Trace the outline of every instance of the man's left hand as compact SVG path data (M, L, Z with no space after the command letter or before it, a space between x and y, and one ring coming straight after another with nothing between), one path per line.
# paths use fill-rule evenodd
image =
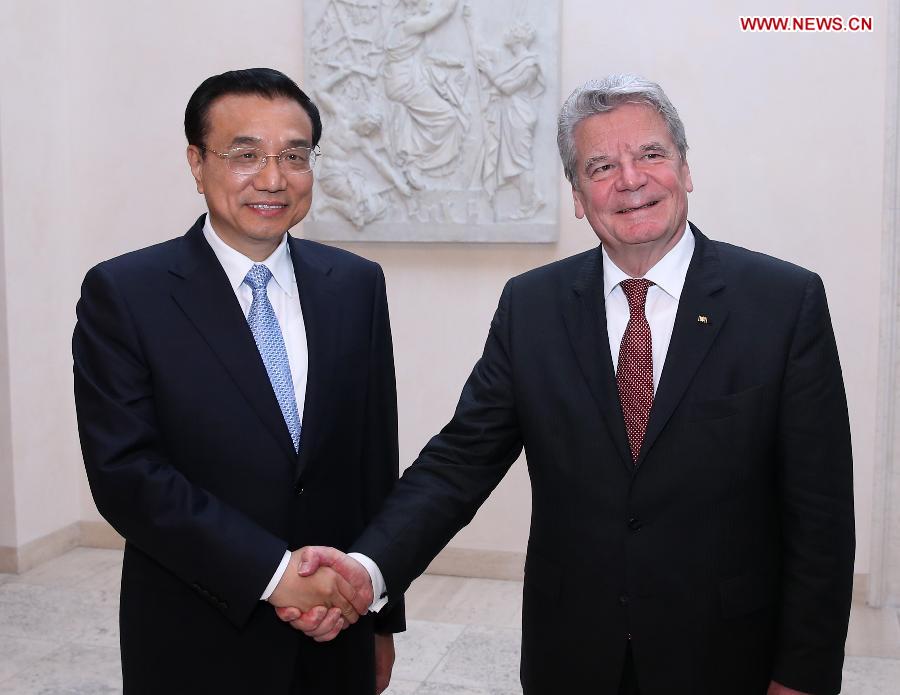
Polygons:
M771 681L767 691L767 695L811 695L811 694L796 690L782 685L774 681Z
M304 612L295 607L281 607L275 609L276 614L283 622L287 622L295 629L304 633L318 642L324 642L332 640L344 629L350 625L343 617L339 608L334 607L327 609L323 606L317 606L308 611Z
M395 660L395 650L393 636L392 634L375 634L375 663L376 695L380 695L389 685L392 672L392 668Z

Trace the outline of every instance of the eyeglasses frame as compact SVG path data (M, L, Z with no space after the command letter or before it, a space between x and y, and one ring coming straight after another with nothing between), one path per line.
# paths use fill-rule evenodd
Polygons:
M256 147L237 147L226 153L219 152L205 145L198 146L202 151L209 152L226 161L233 157L242 150L255 150L262 153L259 166L255 171L246 173L234 171L229 165L229 170L234 174L240 176L252 176L257 174L264 170L267 165L270 158L274 158L280 171L286 174L307 174L312 173L315 162L322 154L318 146L312 147L306 147L302 146L286 148L277 154L269 154ZM306 171L289 171L282 168L282 156L286 152L303 149L308 150L311 156L312 162Z

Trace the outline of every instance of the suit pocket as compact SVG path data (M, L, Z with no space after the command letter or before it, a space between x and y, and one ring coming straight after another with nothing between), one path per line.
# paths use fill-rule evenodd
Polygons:
M724 619L734 618L754 612L774 603L776 594L776 583L771 575L760 572L754 572L724 580L719 585L722 613Z
M725 419L745 411L759 403L766 385L759 385L735 393L713 399L690 403L687 415L688 421L695 421Z

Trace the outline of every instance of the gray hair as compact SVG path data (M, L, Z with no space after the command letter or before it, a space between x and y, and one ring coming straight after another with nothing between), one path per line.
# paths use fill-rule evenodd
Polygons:
M574 130L580 122L594 115L608 112L625 103L644 104L656 110L666 123L670 135L683 161L685 161L688 147L683 124L675 108L659 85L638 76L626 74L613 74L601 80L591 80L574 90L563 104L558 120L558 146L566 178L577 190L577 156L574 139Z

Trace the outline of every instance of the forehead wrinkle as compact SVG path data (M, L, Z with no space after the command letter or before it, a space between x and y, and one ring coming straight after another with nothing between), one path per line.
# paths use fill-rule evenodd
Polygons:
M262 142L261 138L252 136L235 136L231 142L231 146L250 145L257 145Z
M230 147L250 146L255 147L260 147L263 143L263 139L255 136L235 136L230 143ZM290 149L302 147L311 148L310 140L303 138L293 138L286 142L283 149Z

